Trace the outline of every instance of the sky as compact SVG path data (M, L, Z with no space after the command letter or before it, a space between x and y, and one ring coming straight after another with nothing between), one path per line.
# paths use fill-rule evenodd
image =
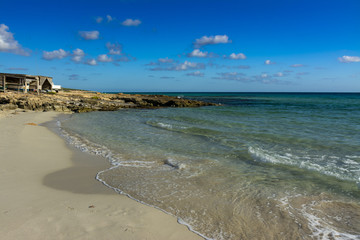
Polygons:
M0 27L0 72L52 76L55 83L65 87L99 91L140 92L316 92L360 92L360 0L355 0L266 0L224 0L220 1L208 0L104 0L100 1L82 0L43 1L37 0L13 0L1 2Z

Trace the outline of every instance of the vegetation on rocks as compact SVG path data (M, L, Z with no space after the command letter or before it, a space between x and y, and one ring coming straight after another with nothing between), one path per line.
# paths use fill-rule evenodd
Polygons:
M34 93L27 94L14 92L0 93L0 110L21 108L20 109L36 111L78 112L76 113L96 111L113 111L125 108L150 108L173 107L190 107L211 106L216 104L199 101L185 99L162 95L151 95L129 94L104 94L93 92L71 90L63 91L53 95L43 94L38 95Z

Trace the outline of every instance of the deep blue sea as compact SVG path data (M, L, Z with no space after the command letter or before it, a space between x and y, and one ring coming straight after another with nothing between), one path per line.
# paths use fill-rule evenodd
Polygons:
M360 239L360 93L161 93L180 97L220 103L221 106L194 108L126 109L114 112L97 112L74 114L68 119L61 122L61 127L68 140L83 150L104 156L114 166L99 173L96 177L108 186L141 202L153 206L178 217L180 222L186 224L194 231L209 239Z

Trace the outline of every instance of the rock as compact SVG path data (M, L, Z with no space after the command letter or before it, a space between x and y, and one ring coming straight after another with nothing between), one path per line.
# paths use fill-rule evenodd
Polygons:
M21 108L25 110L40 111L73 112L81 113L95 111L115 111L124 108L149 108L172 107L190 107L211 106L215 106L216 104L167 96L161 95L150 95L128 94L118 93L120 94L104 94L92 92L78 91L60 92L56 94L41 94L39 95L30 93L26 94L8 91L7 93L0 93L0 110Z

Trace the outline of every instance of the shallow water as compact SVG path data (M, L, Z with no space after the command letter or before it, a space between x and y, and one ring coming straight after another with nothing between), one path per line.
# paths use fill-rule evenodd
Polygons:
M99 180L140 201L159 208L178 217L207 238L220 239L360 239L360 94L262 94L258 93L226 94L204 94L180 94L190 98L222 103L221 107L185 108L173 108L150 110L123 110L115 112L97 112L73 115L70 119L62 122L61 126L68 140L84 150L107 157L115 166L98 174Z

